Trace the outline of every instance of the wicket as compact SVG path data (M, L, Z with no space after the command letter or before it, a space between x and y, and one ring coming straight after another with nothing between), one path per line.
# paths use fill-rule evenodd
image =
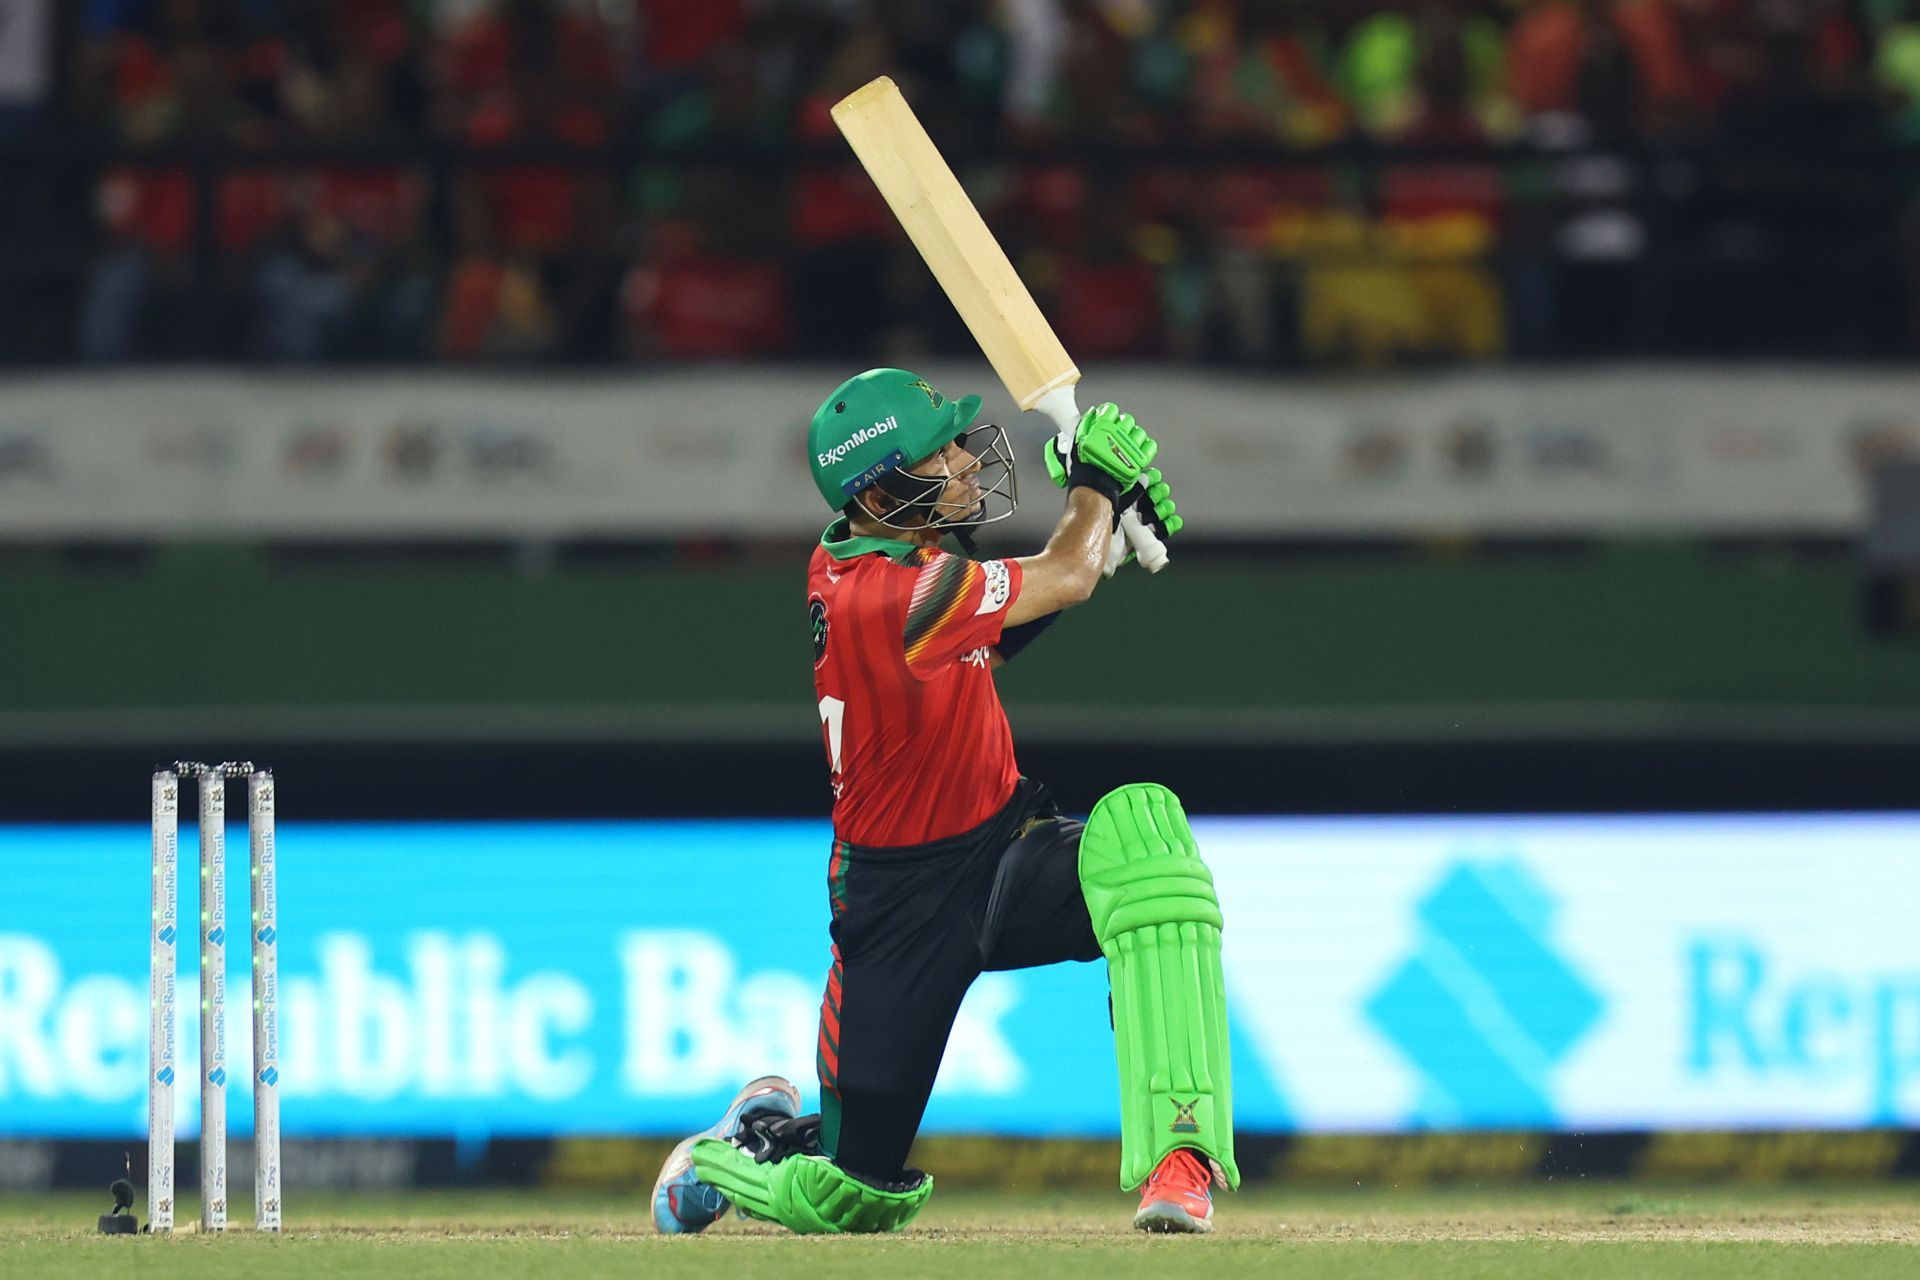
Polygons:
M152 776L152 902L150 948L150 1039L148 1133L149 1232L162 1233L173 1230L175 1191L176 970L178 911L178 816L180 779L196 778L199 798L200 953L201 1229L210 1233L226 1230L228 1208L225 1015L227 918L225 898L226 783L234 777L247 779L251 917L250 921L256 1230L274 1232L281 1230L276 875L273 774L248 762L178 762Z

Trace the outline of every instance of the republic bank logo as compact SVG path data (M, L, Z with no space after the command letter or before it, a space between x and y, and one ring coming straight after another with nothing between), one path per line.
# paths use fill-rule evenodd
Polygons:
M1599 1017L1603 1001L1554 947L1555 903L1517 860L1456 862L1417 906L1415 952L1390 975L1365 1006L1370 1019L1421 1076L1422 1088L1410 1120L1417 1125L1544 1126L1555 1122L1549 1076Z

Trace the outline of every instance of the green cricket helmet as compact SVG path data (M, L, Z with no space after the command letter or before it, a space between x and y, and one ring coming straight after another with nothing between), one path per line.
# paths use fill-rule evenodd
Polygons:
M880 522L892 527L973 526L1007 518L1016 506L1012 456L1004 429L996 425L972 426L982 404L979 396L949 399L916 374L900 369L872 369L842 383L818 408L808 430L810 472L823 499L836 511L845 509L861 491L877 486L900 505ZM981 491L979 500L964 510L939 499L953 475L916 476L905 470L937 454L957 440L977 459L967 471ZM1005 507L989 513L989 505Z

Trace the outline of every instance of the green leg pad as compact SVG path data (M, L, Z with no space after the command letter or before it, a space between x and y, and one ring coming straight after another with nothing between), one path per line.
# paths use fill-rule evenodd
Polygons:
M799 1234L874 1233L900 1231L915 1217L932 1194L933 1178L926 1176L911 1190L896 1192L877 1188L853 1178L824 1156L794 1155L775 1163L759 1163L730 1142L706 1137L694 1144L691 1155L699 1179L712 1185L753 1216L772 1220Z
M1169 1152L1184 1147L1204 1153L1219 1164L1230 1187L1240 1184L1233 1149L1229 1047L1221 953L1222 918L1209 870L1201 860L1182 806L1171 791L1155 784L1131 784L1102 797L1090 815L1080 843L1079 874L1096 936L1109 963L1121 1095L1122 1187L1138 1187Z

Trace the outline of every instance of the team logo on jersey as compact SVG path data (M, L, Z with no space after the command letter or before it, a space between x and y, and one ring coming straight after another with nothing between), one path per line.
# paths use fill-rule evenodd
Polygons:
M809 616L814 652L814 664L817 669L824 661L827 648L828 626L827 610L824 599L818 595L814 595L809 598Z
M1010 593L1010 574L1005 563L999 560L981 562L980 568L984 571L985 583L981 600L976 612L976 616L997 612L1007 604Z
M1170 1099L1175 1109L1174 1119L1170 1126L1171 1131L1177 1133L1199 1133L1202 1129L1192 1113L1200 1099L1196 1098L1183 1104L1177 1099Z
M909 387L921 390L928 396L932 407L937 410L942 406L944 399L941 394L923 379L918 379L909 383Z

